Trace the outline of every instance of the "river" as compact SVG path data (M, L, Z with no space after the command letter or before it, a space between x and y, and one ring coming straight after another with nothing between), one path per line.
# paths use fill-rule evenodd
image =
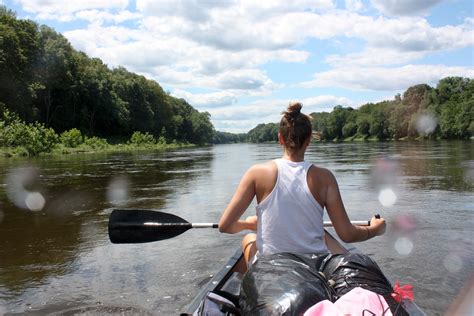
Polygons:
M160 315L179 314L206 282L239 246L242 235L223 235L214 229L190 230L178 237L153 243L117 245L110 243L107 234L108 217L114 207L147 208L176 214L191 222L217 222L245 170L253 164L282 156L277 144L235 144L152 153L90 154L27 159L17 158L0 159L0 314L30 313L35 314L87 312L91 313L154 314ZM374 258L390 280L413 285L416 303L429 315L444 314L469 280L473 281L474 253L473 241L474 215L474 147L471 141L352 143L337 144L315 143L308 150L306 160L331 170L336 176L346 208L351 219L364 220L379 212L389 222L386 235L355 245ZM245 215L254 214L254 202Z

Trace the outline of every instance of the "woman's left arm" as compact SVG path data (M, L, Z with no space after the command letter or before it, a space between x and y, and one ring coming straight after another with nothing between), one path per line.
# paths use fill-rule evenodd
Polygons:
M247 229L252 230L256 230L256 216L251 216L244 220L240 220L240 218L252 201L256 194L255 187L255 167L251 167L244 175L233 197L221 217L219 223L219 231L221 232L234 234Z

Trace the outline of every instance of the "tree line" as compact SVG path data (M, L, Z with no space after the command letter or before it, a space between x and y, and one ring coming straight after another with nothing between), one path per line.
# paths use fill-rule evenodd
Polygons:
M128 139L134 132L148 133L154 137L164 139L168 142L178 142L199 144L208 143L213 140L215 132L208 113L198 111L184 100L173 97L166 93L158 83L128 71L122 67L111 69L98 58L90 58L85 53L75 50L64 36L45 25L39 25L33 21L17 19L15 13L4 6L0 6L0 107L14 113L26 123L42 124L46 129L51 128L58 134L75 128L85 135L102 137L112 140Z
M396 95L393 100L365 104L357 109L351 107L335 106L332 112L323 112L311 113L313 129L322 140L333 141L362 139L389 140L425 138L434 139L468 139L474 135L474 79L458 77L448 77L439 81L435 89L423 83L409 88L401 95ZM248 141L255 142L277 141L278 124L274 123L260 124L248 132L247 137Z
M101 149L110 143L147 144L264 142L277 140L278 123L260 124L247 133L236 134L216 131L210 120L210 113L197 111L186 100L173 97L163 90L157 82L131 72L122 67L110 68L97 58L91 58L72 47L66 38L49 27L30 20L17 19L15 13L0 5L0 146L24 147L32 155L51 150L58 142L68 147L83 145ZM366 104L357 109L338 105L330 112L312 113L314 129L323 140L366 139L376 139L381 140L425 137L429 138L462 139L471 137L474 133L474 80L467 78L449 77L441 80L435 88L422 84L414 86L392 100Z

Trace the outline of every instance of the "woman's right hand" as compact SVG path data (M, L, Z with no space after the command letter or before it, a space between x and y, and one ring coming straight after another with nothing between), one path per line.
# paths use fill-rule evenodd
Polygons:
M386 229L386 223L385 219L381 218L378 218L375 216L374 215L370 221L370 229L372 236L377 236L382 235L385 233Z

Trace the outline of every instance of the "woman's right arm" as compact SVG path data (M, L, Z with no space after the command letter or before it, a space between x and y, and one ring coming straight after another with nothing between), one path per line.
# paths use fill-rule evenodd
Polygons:
M256 167L254 166L245 173L232 199L221 216L219 223L219 231L225 233L237 233L243 230L252 230L256 231L257 227L257 216L250 216L245 220L240 220L240 218L252 201L256 194L255 185L255 177Z
M370 222L370 226L359 226L351 224L344 206L340 193L337 181L333 174L327 170L328 176L326 177L327 183L327 188L325 200L325 205L332 223L338 236L345 242L353 242L364 241L376 236L381 235L385 232L386 226L385 220L382 218L378 219L373 216Z

